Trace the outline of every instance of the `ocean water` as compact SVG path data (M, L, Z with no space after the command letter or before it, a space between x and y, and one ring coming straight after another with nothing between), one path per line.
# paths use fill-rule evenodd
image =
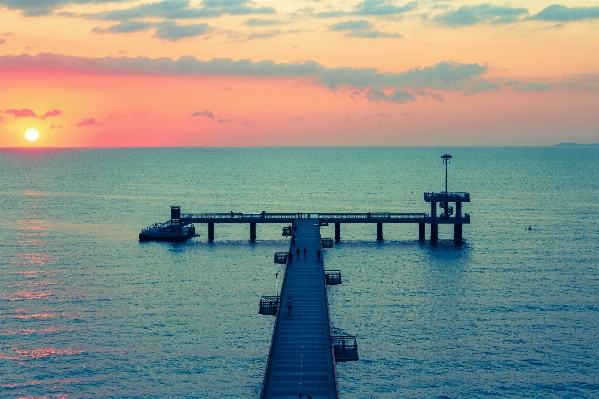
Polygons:
M258 242L250 245L248 225L216 225L215 243L207 243L206 225L195 226L201 235L183 244L139 243L136 237L142 227L169 219L170 205L180 205L183 212L375 212L430 212L422 192L444 190L445 171L440 156L448 151L453 157L449 170L449 190L470 192L472 202L462 210L471 214L471 224L464 226L464 245L453 245L451 226L439 226L439 243L419 242L417 225L384 225L385 242L377 243L374 225L342 225L342 242L324 251L325 268L342 270L344 284L328 288L333 331L357 336L361 361L337 364L340 398L599 398L599 147L499 148L454 148L200 148L126 149L0 149L0 398L259 398L274 319L257 313L259 297L277 292L276 274L284 269L272 262L273 253L289 247L278 225L257 225ZM322 237L333 237L332 226L322 228Z

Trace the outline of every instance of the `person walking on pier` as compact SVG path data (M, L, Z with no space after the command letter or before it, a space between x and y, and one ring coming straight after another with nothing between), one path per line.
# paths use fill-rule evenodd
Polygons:
M289 263L291 264L292 263L293 255L291 251L290 251L288 255L289 259Z
M290 314L292 310L293 302L291 298L289 297L286 303L287 303L288 310L288 314Z
M299 259L300 251L299 246L296 250L297 259Z
M321 251L319 248L317 251L317 257L318 261L320 261L321 255Z
M304 259L306 257L307 249L308 248L304 247L303 251Z

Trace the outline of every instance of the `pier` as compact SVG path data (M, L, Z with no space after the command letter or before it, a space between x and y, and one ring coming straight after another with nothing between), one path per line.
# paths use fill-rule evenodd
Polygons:
M421 241L425 239L426 224L431 225L431 240L438 241L438 224L454 224L454 239L458 242L462 242L462 224L470 224L470 215L461 211L461 202L470 202L469 193L424 193L424 200L431 203L431 213L401 213L379 212L349 213L269 213L265 212L255 213L218 213L182 214L179 206L171 206L171 220L161 223L156 223L142 230L139 235L139 241L184 241L196 235L195 224L207 224L207 241L214 242L216 235L215 225L225 223L249 224L249 240L254 243L257 238L256 233L256 223L270 223L290 225L297 219L308 219L322 226L334 224L336 242L341 242L341 224L352 223L367 223L376 225L377 241L383 241L383 224L418 224L418 236ZM451 214L453 207L446 205L451 202L456 203L456 214ZM437 202L445 212L437 214Z
M341 225L349 223L367 223L376 225L376 240L383 241L383 224L418 224L418 240L425 240L426 224L430 225L430 240L434 243L439 239L438 224L454 225L454 241L459 244L463 241L462 225L470 223L470 214L462 212L462 204L470 202L470 194L465 192L451 192L447 190L447 169L451 156L446 154L441 157L445 166L445 192L424 192L424 201L430 204L430 213L359 212L355 213L268 213L264 211L257 213L181 213L181 206L172 206L170 220L152 225L142 230L139 235L139 241L184 241L196 235L195 224L207 224L207 242L214 242L216 235L215 225L226 223L240 223L249 225L249 242L256 242L256 224L261 223L284 224L281 236L290 237L289 251L274 253L274 262L286 265L280 296L262 296L259 302L259 313L265 315L275 315L275 321L268 360L264 375L261 399L292 399L306 397L339 399L335 363L345 361L355 361L359 360L357 339L352 335L332 336L326 286L342 284L341 270L325 270L322 249L333 247L333 239L322 239L320 233L321 226L334 225L334 242L341 242Z
M297 398L300 392L306 398L308 394L315 398L338 398L335 364L323 265L321 253L320 234L318 219L296 219L294 226L295 246L290 245L290 251L293 255L287 266L281 290L281 300L272 337L270 352L265 373L261 399L279 398ZM292 310L288 313L287 304L288 297L293 301ZM296 248L301 249L297 258Z

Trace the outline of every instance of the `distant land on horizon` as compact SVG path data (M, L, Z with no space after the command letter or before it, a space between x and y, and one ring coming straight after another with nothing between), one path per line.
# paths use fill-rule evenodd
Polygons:
M563 143L556 144L553 146L599 146L599 143L591 143L587 144L577 143L565 142L561 142Z

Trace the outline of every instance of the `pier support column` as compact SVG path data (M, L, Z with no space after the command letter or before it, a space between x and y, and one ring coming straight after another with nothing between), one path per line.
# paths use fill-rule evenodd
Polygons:
M214 223L208 223L208 240L209 242L213 242L214 240Z
M437 218L437 211L436 202L431 202L431 218Z
M255 242L256 238L256 223L250 223L250 242Z
M437 241L438 239L438 224L436 223L431 223L431 237L430 235L431 241Z
M455 243L461 243L462 241L462 224L454 224L454 239Z
M341 237L340 232L340 223L335 223L335 242L340 242Z
M462 210L461 212L462 207L462 203L460 202L456 202L456 208L455 217L457 218L461 218Z
M377 223L377 241L383 241L383 223Z
M419 240L425 240L425 223L419 223Z

